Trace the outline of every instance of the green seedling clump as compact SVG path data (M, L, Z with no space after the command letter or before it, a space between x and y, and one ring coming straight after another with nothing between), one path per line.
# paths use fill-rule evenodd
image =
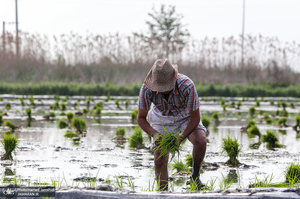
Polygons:
M14 133L15 129L17 128L10 120L6 120L5 122L5 126L9 127L11 132Z
M99 117L101 116L102 108L101 107L97 107L95 111L94 116Z
M135 127L134 129L134 133L130 136L129 141L129 147L132 148L137 148L142 147L144 146L143 142L142 129L141 131L140 127Z
M210 124L210 120L207 118L203 116L202 119L202 124L207 128L208 128Z
M79 136L75 133L71 131L67 131L64 136L64 137L69 138L77 137Z
M11 109L11 105L8 101L5 105L5 110L7 110L7 111Z
M115 131L117 132L115 133L117 137L124 137L126 132L125 128L119 128Z
M256 135L260 138L261 137L261 133L257 126L255 125L253 126L251 126L247 132L248 132L248 136L251 138L255 137Z
M255 107L254 106L249 108L249 113L251 117L253 117L256 111Z
M292 185L293 186L295 184L300 183L300 166L299 162L298 164L290 163L292 164L288 167L287 168L285 172L286 183L288 183Z
M287 127L287 122L288 118L286 117L284 117L277 120L277 125Z
M68 127L68 123L63 119L60 119L58 123L58 127L59 129L63 129Z
M4 121L3 118L3 114L1 112L0 114L0 125L1 127Z
M76 129L78 133L82 133L87 129L87 125L86 121L78 117L76 119L75 117L72 121L72 126Z
M19 139L15 136L14 136L10 133L5 133L3 136L2 141L1 139L1 144L2 144L5 151L5 153L2 157L1 159L4 160L13 160L12 153L17 148L19 141Z
M240 165L242 165L241 164L237 158L239 153L240 153L241 149L241 148L240 144L239 144L237 139L231 139L228 135L228 138L222 138L223 141L222 146L222 153L226 152L229 157L229 160L224 163L225 164L230 165L236 167Z
M69 111L66 115L69 123L71 123L73 118L74 118L74 113L70 112Z
M66 111L67 109L67 108L66 104L62 103L60 106L60 110L62 111Z
M186 157L185 161L187 166L190 168L194 167L193 166L193 158L192 154L188 154Z
M138 113L138 109L136 109L132 111L131 116L132 121L135 122L137 118Z
M278 143L279 140L275 133L275 132L268 130L265 132L267 133L266 135L262 135L262 142L267 143L267 148L269 149L280 148L284 146Z
M183 163L182 161L178 161L174 160L174 163L170 164L172 168L172 170L173 170L177 171L174 173L186 172L190 173L190 171L188 165Z
M158 159L163 156L167 154L169 152L172 154L171 161L177 152L179 157L180 146L179 145L178 139L181 133L181 130L180 130L176 133L174 133L175 127L172 132L168 132L165 128L163 124L162 123L162 128L163 127L165 132L163 133L159 133L159 138L160 136L159 142L157 146L154 150L155 151L160 151L160 155L159 155Z

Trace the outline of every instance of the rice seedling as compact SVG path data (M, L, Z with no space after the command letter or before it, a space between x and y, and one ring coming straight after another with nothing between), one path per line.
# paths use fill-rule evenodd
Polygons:
M132 122L134 122L135 124L137 117L138 113L138 109L136 109L132 111L131 116Z
M35 101L32 95L28 98L30 102L31 107L32 106L35 106L35 104L36 106Z
M274 101L270 101L270 105L273 106L274 105Z
M124 137L126 132L125 128L118 128L116 131L115 135L118 137Z
M12 133L16 132L15 131L16 128L17 130L17 126L14 125L10 120L6 120L5 122L5 126L7 126L9 128Z
M69 111L66 115L69 123L71 123L73 118L74 118L74 113L70 112Z
M126 100L125 103L125 107L127 110L130 102L130 101L131 100Z
M60 96L58 95L54 95L53 97L56 102L60 101Z
M117 107L117 109L121 109L120 104L120 99L115 99L115 103Z
M285 110L286 110L287 105L285 101L283 101L282 100L281 105L284 111Z
M63 119L60 119L58 123L58 127L59 129L63 129L68 127L68 123Z
M18 137L11 135L13 134L8 133L4 133L2 138L1 143L2 144L5 151L5 155L4 153L1 158L3 160L13 160L12 153L17 149L19 142L19 141Z
M281 148L284 146L278 143L279 141L278 137L276 136L275 132L268 130L266 132L267 134L262 135L262 141L263 143L267 143L267 147L268 149Z
M222 177L221 181L219 178L220 183L219 184L219 189L224 190L228 189L232 186L233 180L229 181L228 178L227 180L223 173L221 173Z
M178 173L185 172L191 173L189 168L187 164L183 163L181 160L179 161L174 160L174 163L170 164L171 168L177 172L174 173Z
M72 138L77 137L79 136L75 133L71 131L67 131L64 136L66 138Z
M273 119L271 118L267 118L266 121L267 124L271 125L273 123Z
M255 138L253 137L258 136L260 138L261 137L261 133L257 126L255 125L253 126L251 126L248 130L247 132L249 137L251 138Z
M55 118L56 116L57 115L53 112L49 112L50 119L51 118Z
M251 117L254 117L254 115L256 111L255 107L253 106L249 108L249 111L248 111Z
M215 111L212 115L212 116L214 119L216 125L218 125L219 121L219 114L216 112Z
M24 100L24 96L23 96L19 99L20 101L20 103L22 107L25 106Z
M67 107L65 103L61 103L60 108L61 111L66 111L67 109Z
M295 106L293 102L290 102L289 107L293 108L294 110L295 108Z
M289 126L287 124L287 122L288 118L286 117L281 117L283 118L279 118L277 121L277 125L285 127Z
M241 105L242 107L242 102L239 100L237 103L237 109L240 109Z
M290 186L294 186L296 184L300 183L300 165L299 163L295 164L296 163L292 163L286 168L285 173L285 178L286 184L287 182Z
M102 108L101 107L97 107L94 114L95 117L100 117L101 116Z
M9 111L11 109L11 105L8 101L6 104L5 102L5 110Z
M31 123L33 120L32 116L32 112L30 108L28 108L26 109L27 119L27 125L25 126L30 127L31 127Z
M188 167L191 168L193 167L193 158L192 154L188 154L186 157L185 162Z
M240 165L242 165L241 164L237 158L239 153L240 153L241 149L241 148L240 144L239 144L237 139L231 139L228 135L228 138L222 138L222 153L226 152L229 157L229 161L228 159L224 164L236 167Z
M90 108L91 99L87 99L86 104L86 108L88 112Z
M3 119L3 115L4 114L0 113L0 126L2 126L4 121Z
M129 141L129 147L132 148L137 148L144 147L143 141L142 130L141 131L140 127L136 127L135 129L134 127L134 133L130 136Z
M93 109L95 110L99 107L103 109L103 103L104 102L100 101L94 105Z
M260 101L256 101L256 107L260 107Z
M163 156L167 154L167 153L171 153L171 160L172 160L177 152L178 156L179 157L180 146L179 145L178 139L181 134L181 130L180 130L176 133L174 133L174 131L176 128L176 127L171 131L173 132L168 132L164 126L162 122L161 123L163 128L165 132L164 133L160 133L158 134L159 138L159 142L154 150L155 151L159 151L160 153L158 159Z
M72 121L72 125L76 130L77 132L81 134L82 133L87 130L87 125L86 121L78 117L74 118Z
M203 116L201 120L202 120L202 124L208 129L209 125L210 125L210 121L207 117Z
M275 176L274 177L273 173L269 176L265 176L263 180L262 181L258 179L258 178L255 174L255 182L251 184L250 182L249 188L267 187L273 186L272 185L272 183L271 183Z
M59 107L59 103L57 100L54 104L50 105L50 109L53 110L59 110L60 106Z
M72 106L74 107L75 110L79 105L78 102L74 102Z

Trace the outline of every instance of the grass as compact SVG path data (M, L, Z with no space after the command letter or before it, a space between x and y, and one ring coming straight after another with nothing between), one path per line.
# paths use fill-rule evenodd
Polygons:
M12 154L16 149L18 147L19 141L18 137L11 135L13 134L8 133L4 133L2 138L1 143L2 144L5 151L5 153L2 157L1 159L4 160L13 160Z
M299 163L295 164L297 163L292 163L286 168L285 175L286 183L287 183L292 186L294 186L296 184L300 183L300 165Z
M237 139L231 139L228 135L228 138L222 138L222 153L226 153L229 157L229 161L228 159L224 164L229 165L235 167L240 166L238 165L242 165L241 164L237 158L240 152L241 152L241 148L240 144L239 144Z

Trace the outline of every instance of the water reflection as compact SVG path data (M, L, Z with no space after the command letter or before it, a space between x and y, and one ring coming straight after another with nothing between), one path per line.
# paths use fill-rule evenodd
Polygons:
M233 169L231 169L228 174L226 178L226 182L231 183L237 183L238 181L238 177L237 170Z

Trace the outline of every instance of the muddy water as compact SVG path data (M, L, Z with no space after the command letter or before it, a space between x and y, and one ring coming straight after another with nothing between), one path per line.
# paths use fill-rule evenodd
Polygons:
M130 176L135 185L135 190L145 190L152 186L154 180L153 157L149 149L143 149L135 150L129 149L127 142L120 146L113 141L116 129L123 126L126 130L127 139L133 132L131 127L137 125L132 123L130 114L137 106L136 98L130 98L130 106L125 110L124 102L120 102L122 110L117 109L113 99L104 103L104 108L101 119L96 119L90 116L82 116L88 123L87 135L75 143L70 139L64 137L66 130L60 130L57 126L58 120L66 116L58 116L53 122L42 121L42 116L49 112L50 105L55 103L52 96L35 96L37 107L32 109L32 114L36 121L32 123L32 127L26 127L25 109L29 106L29 101L25 100L26 106L22 108L15 96L1 96L5 99L0 104L2 112L6 102L11 102L12 108L4 118L22 127L14 133L20 138L19 148L14 156L14 161L1 161L1 170L2 180L11 180L15 177L25 185L41 182L50 183L54 180L61 185L78 186L89 186L89 184L73 180L77 178L88 177L96 177L101 185L102 180L109 179L116 185L116 176ZM216 102L207 102L201 101L202 116L208 117L215 111L219 112L221 124L217 126L211 124L209 128L210 133L205 162L213 163L219 167L204 167L201 176L202 181L209 184L212 179L216 179L215 190L223 184L223 179L230 179L234 181L231 187L245 187L254 182L256 177L261 180L274 175L273 183L284 181L284 170L292 162L299 163L299 135L290 127L284 128L259 122L258 115L256 122L262 134L269 130L275 131L279 138L279 142L287 147L274 151L268 150L265 144L261 143L257 149L250 149L249 145L257 143L259 138L249 138L246 133L241 133L240 128L246 125L249 118L247 112L254 102L244 102L240 110L228 107L225 114L222 107ZM242 151L238 159L244 165L238 168L232 168L222 165L228 158L221 153L222 138L227 138L227 136L238 139L242 146ZM172 191L180 192L185 190L188 177L181 179L177 175L172 183ZM179 159L184 160L186 155L191 153L192 146L188 141L184 144ZM295 115L299 113L299 108L293 109L287 108L290 113L288 124L295 125ZM268 102L263 102L256 110L276 111L278 107L270 106ZM68 111L77 112L71 106L79 97L72 97L67 103ZM145 133L144 139L146 147L151 145ZM79 110L85 108L85 101L81 100ZM103 101L106 97L97 97L91 106L99 100ZM1 133L6 132L7 127L1 127ZM170 176L174 172L170 169ZM55 111L59 115L60 111ZM300 105L295 102L297 107Z

